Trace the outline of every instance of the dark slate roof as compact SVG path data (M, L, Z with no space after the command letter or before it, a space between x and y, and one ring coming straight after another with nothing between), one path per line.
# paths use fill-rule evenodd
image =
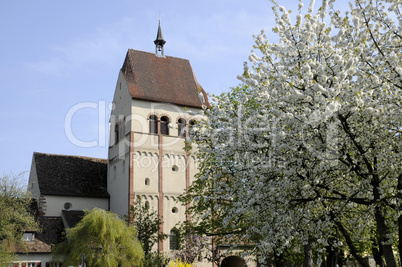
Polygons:
M80 210L70 210L72 211L63 210L62 213L63 219L64 217L64 222L66 223L65 227L67 228L71 228L77 226L75 225L79 223L84 216L85 214L85 212Z
M74 196L79 197L86 197L109 198L109 195L107 191L107 159L91 158L87 157L49 154L35 152L33 156L35 161L39 188L41 194L46 195Z
M205 101L204 105L210 107L207 96L205 92L196 79L189 61L184 59L166 56L162 57L151 53L129 49L126 56L122 69L121 69L128 84L129 92L133 99L143 100L157 102L169 103L189 107L195 107L200 108L202 104L198 95L200 90L203 94Z

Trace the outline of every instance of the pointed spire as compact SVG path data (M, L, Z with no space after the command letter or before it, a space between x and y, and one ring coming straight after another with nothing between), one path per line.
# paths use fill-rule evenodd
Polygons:
M160 17L159 19L159 25L156 40L155 39L154 43L156 46L155 54L158 55L158 52L160 52L160 55L163 56L164 56L164 47L163 47L166 42L163 38L163 36L161 28Z

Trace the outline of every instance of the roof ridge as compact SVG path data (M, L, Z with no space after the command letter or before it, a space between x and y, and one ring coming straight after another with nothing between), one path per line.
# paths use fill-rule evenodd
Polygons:
M76 155L58 154L49 153L39 152L33 152L35 156L36 155L44 155L48 156L63 157L77 158L82 159L87 159L92 160L90 159L99 160L106 160L107 162L107 158L101 158L85 156L80 155Z
M156 56L155 53L145 51L141 50L138 50L130 48L127 50L131 51L130 50L132 51L144 53L152 55L158 58L169 58L182 60L189 61L189 59L183 58L172 56L167 56L165 55L164 57Z

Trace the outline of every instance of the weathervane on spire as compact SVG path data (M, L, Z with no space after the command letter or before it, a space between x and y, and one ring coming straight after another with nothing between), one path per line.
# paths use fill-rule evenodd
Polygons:
M162 30L161 29L161 25L160 20L161 22L160 16L159 14L159 25L156 40L154 42L156 46L155 49L155 54L157 55L164 56L164 47L163 47L166 42L163 38Z

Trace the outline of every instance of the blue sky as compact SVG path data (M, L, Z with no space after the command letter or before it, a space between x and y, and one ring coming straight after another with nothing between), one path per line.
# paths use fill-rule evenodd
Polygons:
M4 173L29 171L33 152L41 152L107 158L107 136L98 132L106 130L109 112L107 108L112 99L119 71L129 48L150 52L154 52L154 42L160 15L163 33L166 42L165 55L189 59L199 83L211 94L219 94L240 83L235 77L241 73L254 43L252 36L264 29L271 40L276 41L271 32L274 22L270 2L266 0L235 1L231 0L202 0L198 1L180 0L163 1L159 0L120 0L116 1L94 0L76 1L21 0L17 1L2 1L0 9L0 90L1 94L0 117L2 124L0 135L0 170ZM78 140L96 142L94 147L79 147L66 137L65 121L69 114L73 114L69 128ZM279 1L285 6L297 11L298 0ZM81 103L91 103L93 107L70 112Z

